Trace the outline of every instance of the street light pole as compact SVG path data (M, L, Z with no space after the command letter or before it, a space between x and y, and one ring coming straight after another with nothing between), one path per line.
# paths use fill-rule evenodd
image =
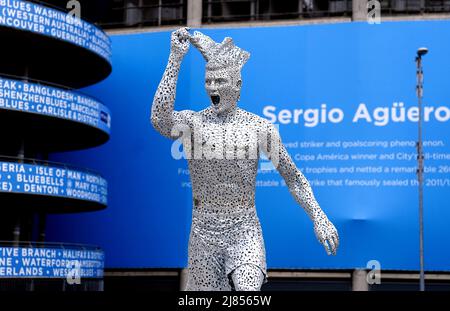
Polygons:
M417 88L416 88L418 100L419 117L418 124L418 131L417 154L418 166L417 171L419 191L419 242L420 264L420 292L425 290L424 258L424 235L423 212L423 184L424 162L423 148L422 133L422 117L423 119L422 111L423 81L422 56L428 52L428 48L419 48L417 51L416 61L417 67Z

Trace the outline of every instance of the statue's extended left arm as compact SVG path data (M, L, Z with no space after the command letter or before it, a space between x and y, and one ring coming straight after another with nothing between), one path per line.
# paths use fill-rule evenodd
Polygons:
M329 220L321 208L316 200L309 182L302 173L296 166L282 142L278 130L271 124L267 127L264 141L268 142L264 145L263 149L284 179L291 193L299 204L301 205L313 222L316 236L320 243L324 246L327 253L335 255L339 244L339 237L336 228Z

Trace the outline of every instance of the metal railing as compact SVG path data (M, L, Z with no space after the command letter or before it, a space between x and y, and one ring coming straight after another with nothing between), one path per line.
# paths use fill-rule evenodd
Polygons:
M98 24L104 28L131 27L156 26L169 25L182 25L186 24L186 18L187 0L181 0L169 2L161 0L151 1L156 3L147 4L146 0L136 0L134 1L124 1L123 5L112 8L113 13L112 15L117 16L121 15L124 17L120 19L117 18L109 20L99 21Z
M203 0L203 22L208 23L234 21L280 20L281 19L296 19L341 16L351 16L352 12L352 0L329 0L325 1L311 0L271 1L273 0Z
M291 19L301 19L335 17L352 17L352 0L223 0L203 0L202 11L202 23L230 22L239 21L261 21ZM187 21L187 7L189 0L113 0L105 1L101 16L90 10L89 6L83 4L88 0L79 0L81 4L82 18L103 28L118 28L172 25L185 25ZM387 16L396 15L442 13L450 13L450 0L379 0L381 8L381 14ZM38 3L66 11L66 1L44 0L29 0L33 2Z
M382 14L392 15L411 14L438 13L450 13L450 0L380 0Z
M247 21L268 20L291 19L300 19L341 16L352 16L352 0L291 0L285 1L263 0L203 0L203 22L208 23L234 21ZM382 14L387 15L417 14L434 13L450 13L450 0L379 0Z

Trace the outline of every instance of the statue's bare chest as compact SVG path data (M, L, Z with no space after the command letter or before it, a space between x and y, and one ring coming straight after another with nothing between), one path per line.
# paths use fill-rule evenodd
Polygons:
M251 124L247 124L243 122L236 121L227 123L211 122L205 121L195 127L194 132L195 145L201 148L203 157L207 159L257 159L258 155L258 132L256 127Z

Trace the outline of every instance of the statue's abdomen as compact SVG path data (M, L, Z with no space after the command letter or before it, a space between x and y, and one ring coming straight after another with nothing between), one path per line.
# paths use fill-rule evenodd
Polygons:
M221 159L216 159L208 160L202 159L200 160L189 160L189 166L192 185L194 204L215 207L226 207L237 206L248 207L254 205L254 198L258 160L242 160L235 159L231 160Z

